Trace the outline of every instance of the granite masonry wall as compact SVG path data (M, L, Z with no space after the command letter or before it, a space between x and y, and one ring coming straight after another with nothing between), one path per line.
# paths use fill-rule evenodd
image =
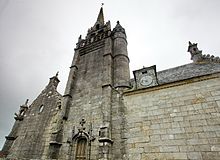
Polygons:
M54 76L50 81L49 85L45 88L29 107L22 120L16 120L15 125L19 124L18 127L12 129L12 133L8 134L16 138L11 145L12 146L7 146L7 142L3 148L3 151L6 146L8 153L7 159L19 160L40 159L43 157L49 157L49 147L51 139L51 135L57 126L57 121L53 121L55 116L61 109L60 102L62 97L56 90L57 84L54 84Z
M170 159L200 159L209 160L219 159L220 155L220 84L220 76L218 74L210 76L205 76L172 83L142 90L128 92L124 94L124 102L125 124L126 126L124 130L126 142L126 150L127 156L125 159L137 160Z
M68 120L64 122L63 142L60 153L59 159L75 159L77 138L72 138L78 134L81 127L80 122L83 118L87 122L84 124L85 130L83 131L95 137L95 140L91 142L86 149L87 157L90 157L90 159L98 159L99 153L99 140L98 142L100 128L103 124L103 115L105 111L103 107L103 103L111 103L104 100L108 96L104 91L102 87L103 83L103 78L104 70L103 72L104 64L103 66L104 58L103 53L105 48L103 47L90 53L80 55L79 60L77 63L78 71L73 85L73 89L71 93L72 97L70 101L69 107L69 115ZM90 143L89 138L87 143Z

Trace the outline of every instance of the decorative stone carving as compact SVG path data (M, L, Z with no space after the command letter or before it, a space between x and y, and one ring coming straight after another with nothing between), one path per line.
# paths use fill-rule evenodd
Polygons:
M95 140L95 138L92 133L92 124L90 124L89 130L90 131L86 132L86 127L84 126L86 122L85 118L84 120L83 118L80 122L80 128L79 126L78 131L79 132L75 133L75 127L73 128L72 133L72 139L73 141L78 138L83 136L87 138L89 140L89 144L90 142Z
M81 34L78 40L78 43L76 45L76 49L83 48L86 46L90 46L96 42L98 42L110 36L111 30L111 26L110 21L106 22L106 23L104 22L103 9L101 8L96 22L93 27L89 28L86 36L83 40Z
M78 128L78 132L75 131L77 130L75 126L73 126L72 133L72 137L69 137L66 142L70 144L70 155L71 155L70 159L76 159L73 157L77 156L77 150L78 144L80 147L80 143L82 139L85 143L84 149L86 153L85 155L86 159L90 159L91 153L91 142L95 140L95 137L93 136L92 129L92 124L90 123L88 131L86 131L86 127L85 126L86 120L84 119L83 118L80 122L80 126Z
M192 59L194 63L211 63L209 62L214 63L220 63L220 58L218 57L216 57L212 55L210 56L209 54L205 55L202 54L202 50L199 50L197 46L197 43L191 43L189 40L188 52L190 52L191 56L191 61Z
M26 104L21 105L19 111L19 113L15 113L15 117L16 115L15 119L18 120L23 120L23 118L25 114L28 109L28 103L29 99L27 99L25 103Z
M60 100L57 104L57 106L56 111L55 111L52 119L51 128L51 134L52 132L51 139L51 144L53 141L53 143L55 142L57 143L61 140L59 140L61 129L62 131L62 126L63 120L59 117L61 117L61 107Z

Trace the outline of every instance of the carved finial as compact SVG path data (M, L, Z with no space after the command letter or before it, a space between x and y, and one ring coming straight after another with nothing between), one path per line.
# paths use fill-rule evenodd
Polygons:
M28 109L28 105L27 105L29 100L28 98L25 102L25 104L21 105L18 113L15 113L15 117L16 115L15 119L18 120L23 120L25 114Z
M59 72L58 70L55 76L58 77Z
M104 3L101 3L101 7L105 6L104 5Z
M197 44L198 43L192 43L189 41L188 51L191 55L191 60L193 60L193 62L201 62L202 60L202 51L198 49Z
M114 29L113 30L114 34L116 32L121 32L125 34L126 36L125 30L121 25L119 21L117 21L117 23Z
M28 98L25 103L25 105L27 105L29 100Z
M85 119L83 119L80 121L80 125L83 127L86 122Z
M84 132L85 129L84 124L86 123L85 119L82 119L80 122L81 127L77 130L79 130L79 132Z
M82 35L80 35L78 39L78 42L80 42L82 38Z

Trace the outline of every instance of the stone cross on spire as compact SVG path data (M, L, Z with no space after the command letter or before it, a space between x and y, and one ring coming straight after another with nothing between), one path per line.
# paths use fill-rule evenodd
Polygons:
M25 103L25 106L29 105L28 104L29 99L27 99Z
M58 77L59 72L58 70L55 76Z
M97 20L95 24L95 25L99 24L100 25L104 25L104 20L103 7L104 3L102 3L102 6L98 15Z

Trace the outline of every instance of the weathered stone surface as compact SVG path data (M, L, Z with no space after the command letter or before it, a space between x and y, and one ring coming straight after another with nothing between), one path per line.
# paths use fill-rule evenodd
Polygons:
M20 125L16 127L16 131L14 130L9 134L15 137L11 146L7 149L8 153L7 158L12 159L39 159L46 155L50 154L46 150L47 147L48 149L51 134L52 132L50 125L55 114L61 110L60 101L61 103L62 96L58 93L56 89L59 81L56 75L50 79L49 83L46 87L41 93L28 108L22 120L16 120L15 125ZM2 149L5 150L5 145ZM7 144L8 139L5 143Z
M155 89L148 88L140 90L126 92L124 96L124 102L126 109L125 115L127 123L127 126L130 126L129 131L124 131L137 135L141 133L139 126L134 124L140 123L141 124L146 121L148 122L148 130L147 135L150 136L150 141L146 143L145 150L141 153L134 153L144 157L139 159L217 159L217 155L219 154L219 139L216 133L219 133L220 125L218 118L219 108L218 102L213 99L219 96L218 90L220 90L219 81L220 81L219 74L215 76L208 75L203 81L198 77L198 81L195 79L189 83L185 83L177 86L174 83L168 87L160 88L160 86L153 87ZM139 141L138 138L136 141L132 141L133 146L127 145L128 150L137 150ZM127 143L129 144L130 138L128 137ZM208 158L209 156L213 158ZM214 93L216 94L209 94Z
M71 66L66 88L63 97L55 90L59 82L57 75L51 78L47 86L28 108L24 104L20 107L26 110L20 110L16 117L16 121L11 132L6 138L6 142L0 155L5 156L9 159L38 160L52 159L67 160L87 159L96 160L128 160L191 159L215 160L220 158L220 64L216 63L192 63L162 71L156 73L156 66L147 68L140 69L135 72L135 79L130 80L129 61L127 50L127 42L125 30L118 21L113 31L111 28L110 22L104 23L103 9L101 8L95 25L89 29L87 35L84 39L80 36L76 45L74 57Z

